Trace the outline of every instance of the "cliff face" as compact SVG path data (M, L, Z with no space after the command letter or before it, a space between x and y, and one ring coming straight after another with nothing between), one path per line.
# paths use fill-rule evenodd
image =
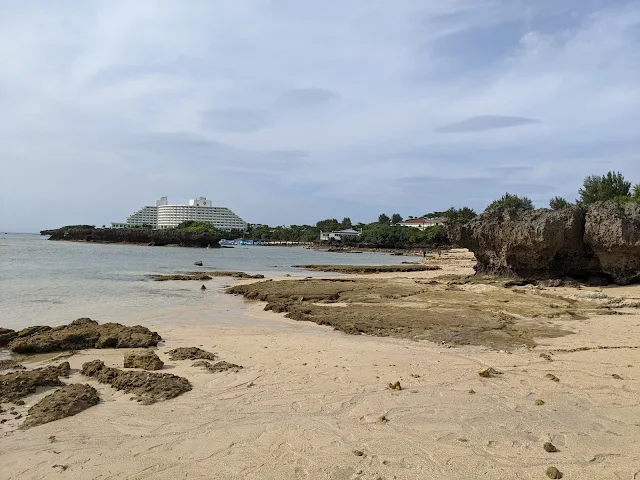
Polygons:
M487 211L467 224L458 227L453 234L453 240L472 251L477 259L476 272L507 274L533 278L550 278L569 277L581 279L606 276L621 285L640 280L640 206L635 204L619 205L613 202L602 202L590 206L587 210L574 206L556 211L544 209L534 211L494 209Z
M42 231L41 234L50 235L49 240L83 241L101 243L121 243L142 244L158 246L175 245L187 247L204 247L219 248L220 236L203 233L193 233L175 229L160 230L142 229L111 229L89 228L74 228L68 229L64 229Z
M598 258L603 272L613 278L616 283L621 284L640 282L640 205L635 203L620 205L613 202L603 202L590 207L586 214L586 224L584 238L585 243L591 248Z

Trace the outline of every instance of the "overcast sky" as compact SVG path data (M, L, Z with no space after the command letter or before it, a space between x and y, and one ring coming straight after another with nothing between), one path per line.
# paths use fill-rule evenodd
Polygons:
M418 215L456 205L481 209L506 191L528 195L542 208L554 194L574 199L584 176L616 169L640 183L640 1L608 0L335 0L158 0L152 1L0 0L0 231L34 231L66 224L123 221L128 214L166 194L173 204L203 195L252 222L275 224L312 223L323 218L349 216L354 221L373 221L380 212Z

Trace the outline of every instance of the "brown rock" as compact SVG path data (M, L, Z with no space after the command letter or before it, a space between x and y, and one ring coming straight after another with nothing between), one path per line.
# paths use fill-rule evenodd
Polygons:
M16 336L16 332L13 330L5 328L0 328L0 347L4 347L5 346Z
M546 280L570 277L586 280L593 278L622 285L640 281L640 204L634 202L622 204L612 201L594 203L585 209L577 206L568 207L561 210L520 210L497 208L490 209L467 224L452 228L449 233L452 240L472 251L477 259L476 272L513 275ZM544 285L555 286L560 284L555 281Z
M456 241L473 252L477 260L476 272L515 275L525 278L536 278L587 277L600 272L598 261L583 240L585 225L585 211L578 207L570 207L560 210L523 210L505 209L498 207L486 211L481 215L467 224L460 226L456 236Z
M18 362L14 360L8 359L4 360L0 360L0 371L5 370L24 370L25 368L23 365Z
M196 360L200 359L211 360L215 360L217 356L213 353L208 352L196 347L181 347L168 351L171 360Z
M559 378L554 375L550 373L548 374L546 374L545 377L555 382L559 382L560 380Z
M142 326L127 327L116 323L109 323L101 324L88 318L80 318L67 325L53 328L49 327L30 327L30 332L21 331L8 345L10 350L20 353L33 353L94 348L134 348L156 346L161 339L160 335Z
M102 361L94 360L83 365L82 373L87 376L96 378L101 383L109 384L117 390L135 394L138 401L146 405L176 397L193 388L187 379L176 375L156 373L141 371L124 371L114 368L106 367Z
M563 474L555 467L548 467L546 471L546 474L549 478L554 479L559 479L563 478Z
M66 385L45 397L29 409L24 425L25 429L64 418L75 415L86 409L99 403L99 398L98 393L95 388L89 385L81 384L74 384L70 385Z
M0 376L0 402L10 402L15 403L25 396L35 393L37 387L48 386L59 386L63 385L59 378L60 376L69 377L70 367L69 362L65 362L56 366L53 365L29 371L23 371L11 372Z
M636 203L619 204L614 201L595 203L588 208L586 215L584 238L585 242L598 258L602 273L611 277L616 284L623 285L640 281L640 204Z
M194 367L202 367L211 373L215 373L227 371L231 370L236 373L240 371L243 367L235 364L224 361L220 361L213 364L205 360L198 360L191 365Z
M159 358L155 352L145 349L146 350L141 350L129 352L124 355L124 368L138 368L146 370L158 370L162 369L164 362Z
M502 372L500 372L491 367L481 369L478 373L479 376L487 378L496 375L502 374Z
M544 450L549 453L552 453L560 451L550 442L545 442L543 446Z

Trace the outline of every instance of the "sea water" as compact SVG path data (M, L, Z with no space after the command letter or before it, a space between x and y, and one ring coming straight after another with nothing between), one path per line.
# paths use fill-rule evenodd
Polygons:
M152 274L165 274L197 270L231 270L270 276L306 276L329 275L292 268L297 264L346 264L365 265L398 264L407 258L380 253L335 253L291 247L251 246L208 249L122 245L51 241L47 237L31 234L0 234L0 327L18 329L33 325L60 325L81 317L89 317L101 322L114 321L129 324L139 323L146 325L177 324L196 321L203 323L224 324L225 313L237 309L239 299L224 293L224 287L233 284L233 279L221 277L205 282L208 290L200 291L201 281L177 281L155 282L148 277ZM194 266L195 261L203 261L203 267ZM233 324L235 316L229 315L228 323Z

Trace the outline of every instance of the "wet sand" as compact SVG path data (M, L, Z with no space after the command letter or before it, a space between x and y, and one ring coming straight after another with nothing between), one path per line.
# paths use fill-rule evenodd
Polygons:
M231 312L199 310L181 318L181 326L156 326L164 341L156 352L166 364L161 371L187 377L194 389L174 399L146 406L130 400L130 396L72 372L69 383L88 383L100 391L101 403L75 416L22 431L13 421L0 425L0 478L95 478L168 479L185 478L256 479L466 479L489 478L529 479L546 478L546 469L555 466L569 479L640 478L640 370L637 334L640 327L640 309L632 306L640 297L640 286L609 288L547 288L536 293L507 291L504 295L524 296L516 309L524 308L529 300L541 301L540 312L555 310L548 302L561 302L539 293L570 298L586 306L574 315L521 317L563 333L559 336L531 336L533 343L521 346L439 344L424 340L346 334L316 323L284 318L284 314L264 310L265 302L246 302L235 296ZM237 372L210 373L188 361L171 361L167 351L192 345L219 354L220 358L245 367ZM430 288L435 276L465 272L464 260L452 255L450 261L440 259L444 271L378 275L403 276L396 281ZM66 359L74 370L89 360L101 359L109 366L122 368L123 350L86 350ZM229 326L197 326L197 317L226 314ZM26 405L15 408L22 413L51 390L27 398ZM628 306L615 309L616 315L600 315L593 312L615 304ZM501 373L482 378L477 372L489 366ZM453 285L464 295L476 294L470 286ZM551 442L559 452L547 452L545 442ZM40 359L37 365L50 365L50 360ZM241 319L242 326L233 326L233 318ZM400 382L400 391L388 386ZM403 297L387 301L409 301Z

